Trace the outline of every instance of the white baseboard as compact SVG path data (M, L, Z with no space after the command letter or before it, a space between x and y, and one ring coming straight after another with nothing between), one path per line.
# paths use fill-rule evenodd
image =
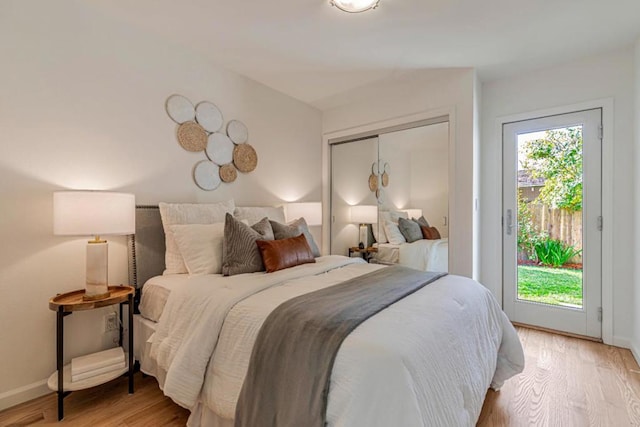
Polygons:
M640 347L634 342L632 342L630 346L630 349L637 363L640 365Z
M631 345L630 339L625 337L621 337L615 336L614 335L612 345L618 347L630 349Z
M19 404L36 398L52 392L47 385L47 379L45 379L40 381L5 392L0 394L0 411Z

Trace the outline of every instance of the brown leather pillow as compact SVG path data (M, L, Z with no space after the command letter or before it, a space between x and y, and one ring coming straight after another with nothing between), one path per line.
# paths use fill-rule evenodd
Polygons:
M265 268L268 273L307 263L316 263L315 259L306 238L303 233L298 236L284 239L268 241L264 240L257 240L256 242L260 251Z
M439 232L436 227L426 227L421 225L420 227L423 235L424 240L425 239L432 240L441 239L440 233Z

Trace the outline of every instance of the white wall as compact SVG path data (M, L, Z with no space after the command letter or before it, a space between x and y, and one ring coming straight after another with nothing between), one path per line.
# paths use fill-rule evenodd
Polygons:
M633 177L633 56L631 50L626 49L557 66L545 68L515 77L486 83L482 86L482 131L481 152L482 194L481 213L482 245L481 280L501 300L502 293L501 202L501 138L497 124L499 117L568 105L610 97L614 97L613 162L613 218L605 218L605 226L613 227L613 324L614 344L628 346L632 331L633 306L631 296L633 291L634 241L632 230L634 226Z
M633 265L635 265L634 288L634 301L632 309L634 314L633 333L631 347L636 360L640 362L640 259L640 225L637 224L640 222L640 122L640 39L636 42L635 49L635 65L634 69L635 73L634 77L635 89L635 114L634 116L635 130L635 208L632 219L635 229L635 250L633 258Z
M382 81L350 91L323 104L323 132L326 139L329 135L348 134L349 130L367 127L375 127L378 123L402 120L403 117L431 111L438 116L444 111L452 112L451 131L455 141L452 151L453 155L450 159L450 227L449 231L450 247L450 272L457 274L472 277L474 272L474 242L477 237L473 225L473 178L474 170L473 129L475 72L471 69L426 70L405 75L392 80ZM328 168L325 164L325 178Z
M219 67L185 48L122 24L96 15L80 1L4 1L0 7L0 94L0 301L0 409L44 391L43 382L55 369L55 314L48 309L48 299L57 293L84 287L84 239L52 236L52 191L63 189L114 189L135 193L139 204L149 204L161 201L214 201L233 197L238 205L279 205L283 200L319 201L321 197L321 112L264 86ZM236 118L245 122L259 157L258 169L248 175L240 175L236 182L212 192L200 191L191 179L193 164L205 154L185 152L175 140L175 125L164 112L164 100L172 93L181 93L195 102L207 99L217 104L227 119ZM67 316L66 359L111 344L112 337L102 334L104 309ZM110 238L110 282L127 283L125 238Z

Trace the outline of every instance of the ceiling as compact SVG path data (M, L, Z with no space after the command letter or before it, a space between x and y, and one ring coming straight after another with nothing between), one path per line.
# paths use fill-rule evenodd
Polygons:
M314 106L322 106L324 100L347 90L401 74L435 68L476 67L482 80L489 80L536 68L630 45L640 37L640 1L636 0L381 0L378 9L359 14L347 14L329 5L329 0L256 0L234 1L210 0L144 0L128 1L96 0L83 5L206 55L219 64Z

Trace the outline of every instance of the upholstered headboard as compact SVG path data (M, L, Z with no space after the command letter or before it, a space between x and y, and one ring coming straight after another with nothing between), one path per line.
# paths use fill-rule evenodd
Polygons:
M154 276L161 275L165 269L165 238L159 208L156 206L136 206L136 220L135 235L129 236L128 248L129 256L129 282L139 290L148 279Z

